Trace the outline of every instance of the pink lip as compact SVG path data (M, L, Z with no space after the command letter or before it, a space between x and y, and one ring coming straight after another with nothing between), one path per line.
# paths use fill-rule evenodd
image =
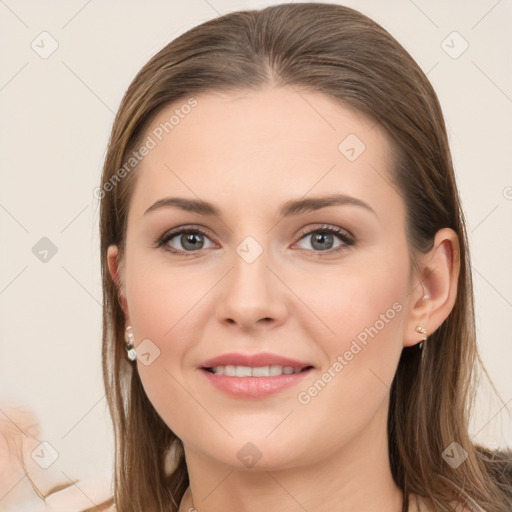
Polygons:
M231 365L240 366L259 367L276 365L279 366L297 368L303 368L314 365L309 363L305 363L294 360L270 353L247 354L237 353L229 353L207 360L200 364L199 368L212 368L216 366L224 366Z
M213 374L206 369L218 366L228 366L226 365L257 367L277 365L284 367L301 368L312 367L313 365L301 362L269 353L249 354L229 353L210 359L201 364L199 368L201 372L215 388L223 392L239 398L263 398L296 385L310 373L310 368L299 373L268 377L241 377Z
M239 398L262 398L286 389L297 384L311 372L311 370L305 370L296 374L284 375L269 377L238 377L214 374L204 369L199 370L209 381L215 388L226 393Z

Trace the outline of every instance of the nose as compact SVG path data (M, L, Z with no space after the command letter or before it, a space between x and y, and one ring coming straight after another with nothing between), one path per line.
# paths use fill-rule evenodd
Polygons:
M233 328L237 327L245 332L264 329L274 329L285 323L288 313L288 305L287 288L276 271L269 266L271 260L267 256L268 252L264 250L254 261L246 260L235 251L233 257L233 266L223 280L219 290L218 303L216 310L218 320L224 324Z

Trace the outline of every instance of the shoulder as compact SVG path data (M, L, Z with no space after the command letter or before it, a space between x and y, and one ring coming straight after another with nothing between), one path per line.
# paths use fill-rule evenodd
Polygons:
M55 511L78 512L116 512L111 493L105 487L101 481L80 481L64 486L59 486L59 490L53 490L44 496L44 499L34 494L29 495L25 494L9 502L7 508L1 508L6 512L46 512Z
M115 512L110 485L102 479L89 479L87 480L80 480L64 488L51 493L46 496L46 504L49 510L65 510L70 512L89 511Z
M64 479L57 463L45 468L37 464L32 456L41 444L37 438L41 438L40 426L35 414L28 408L0 404L0 441L0 483L1 511L12 512L46 512L52 510L64 510L68 512L100 511L114 512L110 476L107 474L91 479L76 480Z

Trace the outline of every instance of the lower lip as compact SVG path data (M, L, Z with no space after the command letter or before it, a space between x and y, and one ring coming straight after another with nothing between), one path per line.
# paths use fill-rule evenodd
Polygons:
M201 371L213 386L219 390L236 397L243 398L263 398L289 388L301 382L311 371L311 369L306 370L296 374L292 374L268 377L237 377L215 374L203 369Z

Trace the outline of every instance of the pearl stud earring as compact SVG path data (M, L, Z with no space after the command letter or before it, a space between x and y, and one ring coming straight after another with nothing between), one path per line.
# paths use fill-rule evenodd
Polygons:
M423 327L419 325L416 328L416 332L417 332L424 335L419 344L419 349L421 350L423 347L423 342L427 340L427 330Z
M135 352L134 343L134 336L132 326L128 326L125 331L126 350L127 352L128 359L133 362L137 359L136 350Z

